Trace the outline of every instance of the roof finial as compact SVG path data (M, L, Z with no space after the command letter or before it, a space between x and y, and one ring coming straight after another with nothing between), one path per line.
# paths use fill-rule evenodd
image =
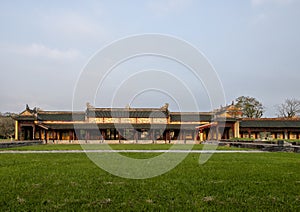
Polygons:
M161 109L166 110L168 110L169 104L170 103L165 103L165 105L161 107Z
M87 109L89 109L94 108L88 101L86 104Z

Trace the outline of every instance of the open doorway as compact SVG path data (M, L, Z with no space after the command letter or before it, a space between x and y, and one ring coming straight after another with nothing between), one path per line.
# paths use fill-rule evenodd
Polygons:
M23 126L21 129L21 140L33 140L33 127L31 126Z

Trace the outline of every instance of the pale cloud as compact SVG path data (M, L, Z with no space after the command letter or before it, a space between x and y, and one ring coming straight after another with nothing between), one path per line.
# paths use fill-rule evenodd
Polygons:
M45 31L53 35L58 38L66 39L71 40L77 40L81 41L84 40L88 41L91 39L104 39L108 37L108 31L98 22L96 22L86 16L72 12L65 12L61 14L47 14L42 16L41 24Z
M179 12L185 9L192 4L192 0L152 0L154 1L149 1L147 4L148 9L149 9L153 12L158 15L163 15L174 12Z
M14 45L7 45L6 47L8 51L26 56L33 57L37 57L55 60L73 60L77 59L81 57L81 55L79 51L74 49L62 50L57 49L53 48L50 48L44 45L35 43L31 43L33 44L20 46Z
M257 6L261 6L267 4L275 4L284 5L292 3L295 0L251 0L251 4L255 7Z
M252 25L253 23L254 25L263 23L268 20L268 18L267 14L263 13L261 13L253 17L253 19L251 21Z

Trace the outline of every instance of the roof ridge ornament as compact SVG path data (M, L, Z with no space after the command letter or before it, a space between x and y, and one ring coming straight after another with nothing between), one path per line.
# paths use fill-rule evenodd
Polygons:
M131 104L126 104L125 109L129 109L128 110L131 108L130 105Z
M166 110L167 112L169 105L169 103L165 103L161 108L162 110Z
M95 109L94 105L93 107L88 101L86 104L87 109Z

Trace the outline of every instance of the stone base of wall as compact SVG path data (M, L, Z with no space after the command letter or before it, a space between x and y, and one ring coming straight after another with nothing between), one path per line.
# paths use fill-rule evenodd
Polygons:
M268 147L262 148L263 151L276 152L298 152L294 150L296 149L295 148L290 146L272 146Z
M0 144L0 148L6 148L19 147L23 146L38 145L44 143L41 141L15 141L11 142L1 142Z
M40 141L44 144L102 144L100 143L109 144L197 144L201 143L199 141L189 140L170 140L172 141L166 140L168 141L162 140L69 140L48 140L47 142L45 141Z

